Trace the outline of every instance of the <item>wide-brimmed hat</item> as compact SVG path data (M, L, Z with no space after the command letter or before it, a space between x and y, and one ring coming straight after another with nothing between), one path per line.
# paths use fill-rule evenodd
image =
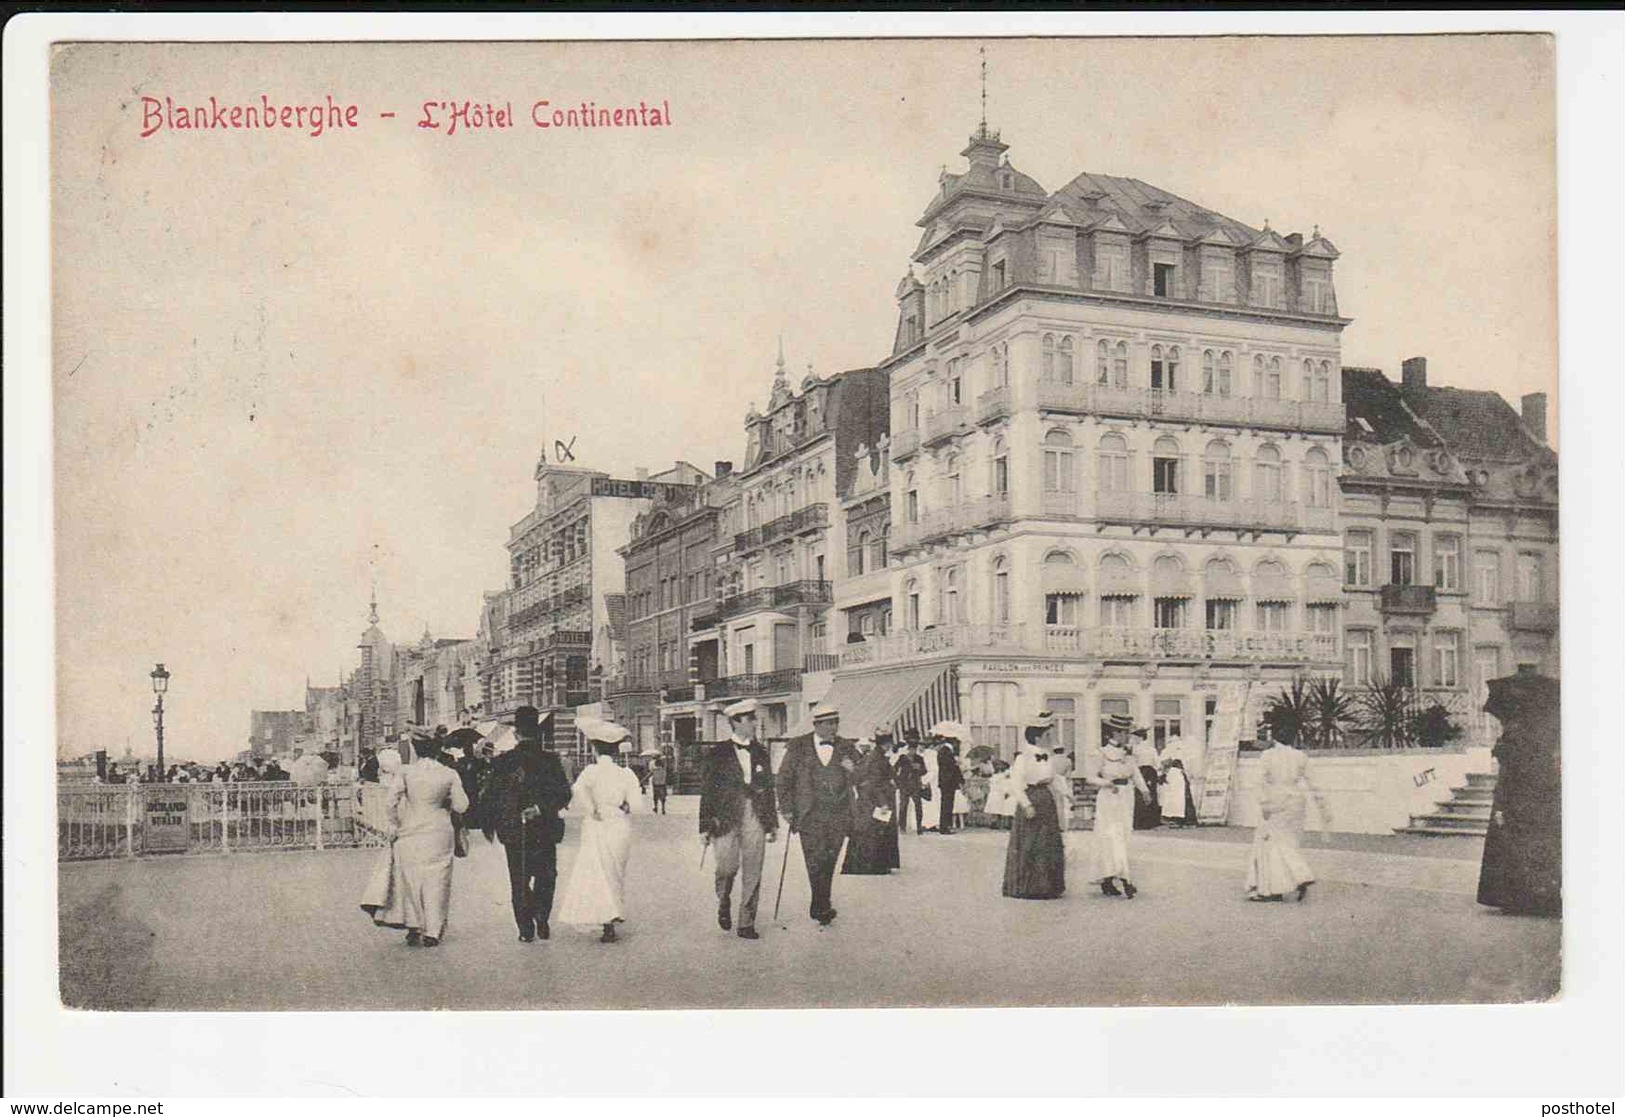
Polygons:
M949 720L944 720L937 723L932 727L931 734L937 737L945 738L960 742L968 740L970 736L969 730L960 722Z
M1032 711L1025 720L1025 726L1029 728L1036 728L1049 729L1054 723L1054 712L1048 708Z
M821 702L814 705L810 711L811 719L815 722L839 717L839 710L834 706L826 702Z
M578 718L576 723L579 730L592 742L604 744L618 744L628 739L631 732L624 726L596 718Z
M745 698L724 707L723 714L730 719L734 719L756 714L759 708L758 704L754 699Z

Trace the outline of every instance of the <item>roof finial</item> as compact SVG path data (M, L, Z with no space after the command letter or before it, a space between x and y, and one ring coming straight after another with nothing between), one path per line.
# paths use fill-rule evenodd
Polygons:
M981 81L981 116L979 132L979 137L985 139L987 135L987 67L985 51L985 46L979 46Z
M778 342L776 363L775 367L778 375L782 377L785 363L782 331L778 336Z
M1271 231L1270 223L1270 219L1266 217L1263 224L1263 231Z
M1320 228L1317 224L1313 226L1312 237L1311 239L1319 239L1321 235Z
M376 597L376 583L374 583L371 591L370 604L369 623L374 625L378 624L379 618Z

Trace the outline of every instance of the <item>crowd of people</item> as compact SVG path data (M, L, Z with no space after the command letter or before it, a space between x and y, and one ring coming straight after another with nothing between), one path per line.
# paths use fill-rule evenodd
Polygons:
M702 760L698 819L703 859L713 853L718 926L746 940L757 939L766 849L785 833L796 837L810 890L809 917L823 928L835 921L835 875L886 875L901 868L901 840L912 815L916 834L950 835L962 830L971 810L966 776L987 776L982 812L1009 825L1002 894L1017 899L1056 899L1066 892L1066 834L1073 809L1073 757L1053 744L1054 714L1045 708L1024 719L1021 743L1009 764L971 743L969 730L952 720L933 725L927 741L912 727L898 741L884 728L856 741L839 736L840 712L826 703L812 708L812 732L791 740L776 771L757 731L757 704L746 698L724 708L731 737L708 748ZM390 839L360 904L378 925L406 930L408 943L434 947L444 935L450 906L452 866L474 831L505 847L512 910L521 943L550 938L565 809L581 816L580 847L557 914L561 923L598 932L601 942L615 942L625 915L626 870L634 838L628 816L641 810L646 789L663 811L669 780L662 761L643 771L616 763L629 731L610 722L577 719L596 756L572 782L551 743L551 723L527 705L515 713L516 747L500 756L473 730L413 735L410 753L390 751L363 759L361 778L385 786ZM1114 715L1103 725L1106 742L1081 776L1095 791L1094 834L1086 878L1107 896L1133 899L1139 891L1130 857L1134 830L1197 821L1181 756L1162 754L1129 718ZM1313 879L1299 849L1307 791L1305 755L1287 744L1265 741L1261 803L1263 818L1249 851L1246 892L1253 901L1303 900Z
M156 765L140 766L132 763L126 770L116 762L109 762L104 775L94 778L92 782L111 785L276 782L286 781L315 783L324 782L331 765L318 753L305 754L297 750L289 769L284 769L275 758L231 762L221 761L212 766L198 763L173 764L162 770ZM301 769L312 768L321 764L321 772L305 777Z

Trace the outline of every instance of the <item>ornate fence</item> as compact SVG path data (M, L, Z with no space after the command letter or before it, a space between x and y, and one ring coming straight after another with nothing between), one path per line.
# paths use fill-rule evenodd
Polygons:
M304 786L277 782L251 783L61 786L58 790L58 859L72 861L166 854L222 853L363 847L381 844L387 825L381 784L355 783Z

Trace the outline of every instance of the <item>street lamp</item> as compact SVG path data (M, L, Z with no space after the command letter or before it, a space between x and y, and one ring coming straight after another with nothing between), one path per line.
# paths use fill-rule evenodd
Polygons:
M166 771L164 763L163 697L167 690L170 674L160 661L150 675L157 702L152 710L156 734L158 772L160 781L164 779Z

